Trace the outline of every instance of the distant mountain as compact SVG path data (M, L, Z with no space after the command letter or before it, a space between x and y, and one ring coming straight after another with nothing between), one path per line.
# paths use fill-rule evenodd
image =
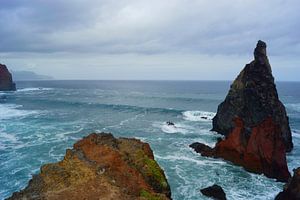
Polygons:
M35 72L29 71L14 71L12 72L13 78L14 81L31 80L50 80L54 79L53 77L44 75L36 74Z

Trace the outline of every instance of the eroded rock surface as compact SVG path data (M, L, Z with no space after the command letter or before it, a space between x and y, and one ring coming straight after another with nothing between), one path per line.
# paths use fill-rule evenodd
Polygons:
M209 157L222 158L231 162L237 165L243 166L248 171L256 173L262 173L271 178L275 178L280 181L285 182L290 178L290 174L288 170L285 152L285 147L280 134L280 127L273 123L272 118L268 118L258 126L254 127L249 135L245 134L245 129L243 121L239 118L235 118L235 127L231 133L223 140L218 141L214 149L204 144L198 143L194 143L190 145L195 151L203 156Z
M151 199L164 200L171 199L171 194L169 186L163 171L156 162L151 149L149 145L140 141L141 140L124 138L116 139L110 134L103 133L99 134L93 133L74 144L73 149L68 149L63 160L57 163L53 163L42 166L40 174L33 176L26 188L19 192L14 193L9 199L11 200L16 199L80 199L113 199L128 200L137 199L144 200Z
M246 65L244 69L240 73L233 83L225 99L218 107L217 113L213 120L213 130L224 135L229 135L235 127L234 120L236 117L240 117L244 123L245 130L250 134L252 128L257 126L271 116L273 122L279 126L281 135L283 139L286 149L288 152L292 150L293 146L290 127L289 126L289 122L284 105L279 100L277 91L272 74L271 67L268 60L266 49L266 43L262 41L258 41L257 45L254 51L254 61Z
M0 91L15 91L16 89L15 83L13 82L11 73L10 73L5 65L0 64Z
M244 68L233 83L225 100L219 105L217 114L213 119L213 130L225 135L225 138L218 141L213 149L205 144L197 143L190 145L194 150L204 156L220 158L233 162L235 164L243 166L247 171L258 173L262 173L271 178L275 178L280 181L286 182L290 176L287 165L286 158L286 151L290 151L293 147L290 128L285 108L279 100L270 65L266 53L266 45L263 41L258 41L254 54L255 60L248 64Z

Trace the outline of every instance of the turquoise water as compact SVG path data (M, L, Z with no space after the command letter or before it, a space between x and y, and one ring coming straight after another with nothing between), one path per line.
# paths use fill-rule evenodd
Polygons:
M0 93L0 200L10 196L13 192L24 188L33 174L38 173L41 165L50 162L55 162L62 159L66 149L71 147L75 141L92 132L112 132L115 136L130 137L136 137L151 144L156 159L164 170L171 186L172 196L174 200L189 199L208 199L200 194L199 189L217 183L223 187L229 199L273 199L282 188L283 184L263 176L249 173L238 167L222 160L201 157L190 149L188 145L197 141L213 146L219 135L209 131L211 127L211 119L214 115L218 105L224 98L229 88L230 82L194 81L71 81L41 81L39 82L17 82L18 91L12 92ZM288 162L290 170L300 165L300 83L279 82L277 86L280 97L286 106L293 132L293 139L295 147L292 153L288 154ZM174 121L177 128L166 126L165 121ZM207 120L200 118L206 116Z

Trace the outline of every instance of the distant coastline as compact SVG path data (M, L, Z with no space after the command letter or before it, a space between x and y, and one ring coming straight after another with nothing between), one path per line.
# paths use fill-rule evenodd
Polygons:
M12 71L14 81L26 81L43 80L54 80L53 76L52 78L51 76L38 74L32 71Z

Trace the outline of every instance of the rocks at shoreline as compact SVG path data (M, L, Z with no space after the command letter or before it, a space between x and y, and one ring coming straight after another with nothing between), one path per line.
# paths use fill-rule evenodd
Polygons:
M224 101L219 105L217 114L213 119L213 130L225 135L225 139L220 139L213 148L201 143L195 143L189 146L203 156L221 158L232 162L243 167L250 172L262 173L271 178L275 178L280 181L286 182L290 177L286 160L286 152L291 150L293 146L290 128L285 108L279 100L270 65L266 53L266 45L263 41L258 41L254 54L255 60L245 66L231 86L230 90Z
M123 138L115 139L112 134L102 133L98 134L94 133L76 142L73 146L73 149L68 149L63 160L59 162L43 165L40 174L33 176L27 187L19 192L15 192L9 199L79 199L115 199L126 200L137 199L144 200L151 199L166 200L171 199L171 193L170 188L163 171L156 162L149 144L141 142L140 140Z
M284 190L277 195L275 199L276 200L299 200L300 198L300 167L296 169L294 169L294 174L292 178L289 181L284 187Z
M229 135L235 127L234 120L237 116L243 120L246 134L249 135L252 129L260 124L268 118L271 117L274 124L278 125L280 129L280 133L283 139L287 152L291 151L293 147L291 132L288 119L285 108L279 99L271 69L268 59L266 49L266 43L262 41L258 41L257 45L254 51L254 61L246 65L244 69L240 73L233 83L225 99L218 107L217 113L213 120L213 126L212 130L224 135Z
M1 64L0 65L0 91L14 91L16 90L16 86L14 82L13 81L11 73L10 73L5 65Z
M280 136L280 128L274 124L270 118L265 121L258 126L253 128L249 138L247 138L243 131L245 129L243 121L238 117L235 121L236 126L234 129L225 140L220 140L213 148L201 143L194 143L190 145L195 151L203 156L209 157L220 158L230 161L235 164L242 166L248 171L256 173L262 173L271 178L275 178L279 181L286 182L290 178L290 174L288 170L285 152L285 147Z
M200 190L200 192L204 195L208 197L210 197L216 200L226 200L226 195L223 189L218 185L215 184L211 186Z

